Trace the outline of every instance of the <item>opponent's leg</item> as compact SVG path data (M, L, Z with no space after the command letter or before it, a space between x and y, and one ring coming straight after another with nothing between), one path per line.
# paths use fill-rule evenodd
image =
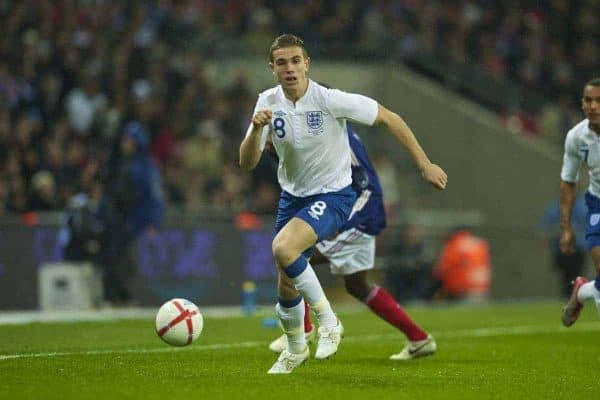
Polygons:
M377 315L398 329L408 338L409 342L401 352L390 357L395 360L407 360L432 354L436 351L437 347L435 340L417 325L387 291L380 287L369 283L367 279L367 271L361 271L344 276L345 285L348 292L354 297L366 304Z

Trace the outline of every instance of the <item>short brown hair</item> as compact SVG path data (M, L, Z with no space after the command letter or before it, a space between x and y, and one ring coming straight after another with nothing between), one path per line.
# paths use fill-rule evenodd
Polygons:
M283 34L276 38L272 44L269 53L270 61L273 62L273 52L278 49L282 48L291 47L299 47L302 49L304 57L307 58L308 54L303 40L299 37L295 35L291 34Z

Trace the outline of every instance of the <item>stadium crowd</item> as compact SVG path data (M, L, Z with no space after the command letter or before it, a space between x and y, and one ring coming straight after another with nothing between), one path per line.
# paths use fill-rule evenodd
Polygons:
M591 0L513 1L473 0L436 1L428 0L315 1L167 0L121 2L108 0L17 0L0 2L0 139L0 213L20 213L32 210L62 210L72 195L91 186L113 160L111 156L126 123L138 122L145 126L151 141L151 151L162 172L167 202L193 210L204 205L272 211L277 200L277 184L271 166L259 167L251 177L238 171L236 149L256 98L243 73L223 88L208 79L202 64L205 58L244 54L264 55L264 50L279 32L292 32L304 38L314 53L333 58L357 58L380 61L402 61L423 71L423 55L432 57L442 66L469 65L478 67L490 81L508 79L528 91L543 95L544 103L525 108L530 130L560 143L566 130L578 117L578 93L582 82L597 74L600 63L600 2ZM495 111L503 113L515 111L494 102ZM235 119L226 110L237 110Z

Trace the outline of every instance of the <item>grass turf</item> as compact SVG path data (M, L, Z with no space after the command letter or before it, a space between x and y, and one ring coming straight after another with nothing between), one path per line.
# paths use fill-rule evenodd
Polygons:
M437 339L438 351L434 356L407 362L392 362L387 357L403 348L404 339L392 328L365 309L340 314L346 329L346 336L337 355L326 361L311 360L289 376L270 376L265 373L277 357L266 349L268 342L279 334L279 330L262 328L261 317L205 318L204 332L198 341L189 347L180 349L168 347L155 336L152 319L93 322L39 323L0 326L0 399L187 399L403 399L595 399L600 389L597 371L600 355L598 341L600 322L593 306L586 307L577 323L571 328L563 328L559 321L561 304L508 304L470 307L462 306L411 307L407 309L417 322L430 331Z

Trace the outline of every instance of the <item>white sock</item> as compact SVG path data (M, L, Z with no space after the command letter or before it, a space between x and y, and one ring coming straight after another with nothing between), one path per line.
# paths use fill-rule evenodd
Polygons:
M278 303L276 306L276 310L279 316L285 334L286 334L288 341L288 351L298 354L303 352L307 345L304 330L304 303L303 299L300 303L293 307L289 308L283 307Z
M600 313L600 292L596 289L594 280L593 280L581 286L578 291L577 294L578 301L583 304L586 301L590 299L594 299L597 308Z
M583 303L588 300L594 298L596 293L598 293L597 289L595 287L595 283L593 280L582 285L579 289L577 293L578 302Z
M291 279L297 290L308 303L311 309L315 312L320 326L326 326L331 327L337 325L337 318L332 309L326 297L318 279L313 269L309 263L306 268L301 274L296 277Z

